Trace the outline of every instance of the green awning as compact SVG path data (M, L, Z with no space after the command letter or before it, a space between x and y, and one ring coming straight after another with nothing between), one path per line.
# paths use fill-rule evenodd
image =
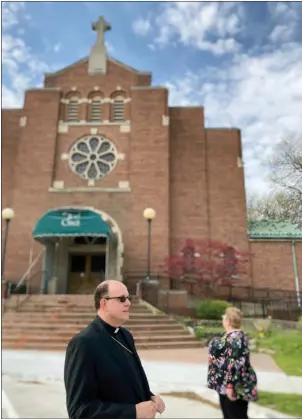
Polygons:
M110 237L115 240L115 236L109 224L102 219L101 215L91 210L67 209L62 209L58 210L51 210L44 214L37 222L33 230L33 237L37 240L50 237L88 236L99 237Z

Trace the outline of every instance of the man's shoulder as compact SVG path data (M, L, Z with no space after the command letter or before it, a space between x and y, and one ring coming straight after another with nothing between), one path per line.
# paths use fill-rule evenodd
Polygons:
M93 326L93 322L92 322L89 324L83 329L72 337L69 342L71 345L78 344L83 344L87 343L92 340L93 340L96 334L94 329Z

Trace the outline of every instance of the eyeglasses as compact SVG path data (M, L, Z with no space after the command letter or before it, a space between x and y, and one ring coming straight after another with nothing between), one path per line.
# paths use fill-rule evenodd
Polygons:
M104 299L108 300L115 299L119 300L122 303L126 302L127 298L129 302L130 300L131 302L132 296L130 295L126 296L112 297L104 297Z

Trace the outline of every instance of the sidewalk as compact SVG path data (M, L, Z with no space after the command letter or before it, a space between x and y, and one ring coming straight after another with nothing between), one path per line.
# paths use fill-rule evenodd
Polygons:
M169 413L170 417L188 417L193 418L198 417L221 418L218 410L217 416L209 416L215 412L203 416L203 411L207 412L205 406L213 408L213 404L217 406L218 398L216 393L206 388L207 366L198 364L170 362L149 361L141 359L150 383L151 390L156 393L194 393L202 397L207 404L194 401L177 398L177 404L182 403L180 409ZM2 350L2 372L4 389L8 392L9 380L15 383L22 381L28 386L33 385L41 391L52 385L53 391L64 392L63 379L64 353L54 352L24 351ZM288 377L283 373L258 371L259 389L269 391L302 394L302 377ZM266 409L252 403L250 407L250 418L286 418L286 415ZM65 405L65 400L61 399L56 409L63 409ZM30 396L24 398L26 404L31 405ZM54 403L50 403L52 410L48 413L53 416ZM17 411L15 402L11 401ZM56 395L58 401L61 396ZM191 412L192 408L197 415ZM162 418L169 418L162 415ZM21 393L16 390L18 395ZM200 407L195 404L199 403Z
M198 364L202 364L207 365L208 361L208 348L198 348L176 349L171 350L173 351L168 351L164 349L154 350L138 350L141 359L148 361L170 362L181 363ZM263 353L255 353L251 352L251 362L253 366L257 372L282 372L271 356Z
M41 381L62 381L62 375L63 371L65 354L62 352L30 351L14 350L2 350L2 374L21 379ZM173 387L171 391L184 391L193 386L200 389L205 388L207 373L207 366L198 364L161 361L148 361L142 358L142 363L150 381L163 385L168 385ZM302 394L302 377L287 376L284 372L271 372L257 371L259 385L259 389L264 391L290 393ZM169 351L172 358L173 350Z
M3 419L34 418L50 418L63 419L68 417L65 405L65 391L64 386L60 383L39 384L18 382L4 377L3 384L7 397L15 407L15 416L12 416L6 412L2 415ZM207 404L196 401L187 400L175 397L165 396L164 398L166 406L165 412L161 415L157 415L157 419L169 419L189 417L193 419L198 418L221 419L222 415L218 409Z

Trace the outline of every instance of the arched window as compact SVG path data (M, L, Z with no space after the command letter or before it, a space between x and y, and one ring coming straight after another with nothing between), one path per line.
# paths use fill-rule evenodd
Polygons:
M114 100L113 104L112 121L115 122L123 122L124 120L124 114L125 100L123 96L117 96L112 100Z
M71 122L75 122L79 120L79 99L77 95L73 95L68 98L69 102L67 105L67 121Z
M89 98L89 103L88 120L91 122L100 122L102 119L102 96L99 94L92 94Z

